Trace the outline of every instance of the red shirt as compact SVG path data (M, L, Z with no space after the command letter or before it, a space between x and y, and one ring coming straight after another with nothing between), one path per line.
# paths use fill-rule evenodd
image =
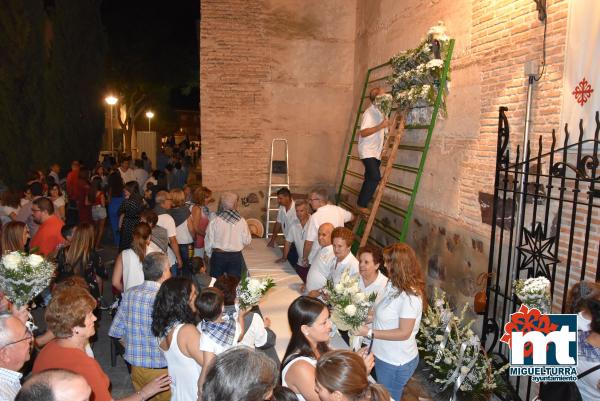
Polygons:
M68 174L66 180L66 187L69 198L74 198L76 195L79 171L78 169L76 170L71 170Z
M56 250L59 245L64 243L64 238L62 237L61 230L65 223L60 218L55 215L50 215L40 226L38 230L31 240L30 243L30 249L38 248L37 253L46 256L56 251Z
M36 373L51 369L64 369L82 375L90 386L92 390L92 394L91 401L111 401L112 397L109 390L110 380L99 364L95 359L88 356L83 350L72 348L61 347L55 339L46 345L41 351L35 360L32 372Z

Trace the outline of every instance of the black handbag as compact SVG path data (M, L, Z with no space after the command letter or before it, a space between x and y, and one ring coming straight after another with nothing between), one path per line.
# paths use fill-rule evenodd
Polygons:
M540 384L540 389L538 399L541 401L583 401L578 388L575 382L544 382ZM600 364L599 364L583 372L577 376L578 380L600 369Z

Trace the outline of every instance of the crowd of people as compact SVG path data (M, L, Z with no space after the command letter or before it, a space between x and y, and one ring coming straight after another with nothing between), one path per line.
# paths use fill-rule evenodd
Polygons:
M238 210L238 195L227 192L221 194L216 208L211 209L212 193L207 187L187 186L186 151L160 152L155 171L146 155L133 162L125 156L118 165L108 157L90 170L76 160L63 181L58 164L50 167L49 173L35 172L23 192L5 191L0 199L2 226L0 244L3 254L15 251L35 252L56 261L56 273L50 286L34 302L43 309L45 332L31 332L26 324L30 316L26 308L16 310L5 297L0 297L0 400L112 400L110 380L93 355L97 319L113 316L108 335L122 345L135 392L121 400L224 401L228 400L401 401L404 389L420 362L416 338L427 301L424 275L415 253L408 244L396 243L382 249L368 244L353 254L354 233L345 226L356 218L353 213L331 203L327 189L313 188L306 199L295 199L287 186L277 191L278 217L266 246L275 247L280 233L284 241L281 257L273 263L291 263L303 283L297 298L289 306L287 314L291 337L281 361L275 351L276 336L258 307L239 308L238 285L248 270L242 251L253 240L247 223ZM324 289L328 280L337 285L345 273L358 278L360 290L375 297L366 323L350 333L361 338L361 350L332 349L329 343L334 331ZM584 366L592 367L600 361L600 286L582 281L570 293L570 306L580 319L579 353ZM376 186L383 132L388 121L374 114L361 127L362 146L367 180L362 188L357 211L363 214ZM597 399L600 369L577 382L584 400ZM113 266L104 265L100 256L104 238L119 249ZM115 302L109 309L103 285L110 284ZM31 372L22 385L21 369L32 358ZM347 341L349 332L339 333Z

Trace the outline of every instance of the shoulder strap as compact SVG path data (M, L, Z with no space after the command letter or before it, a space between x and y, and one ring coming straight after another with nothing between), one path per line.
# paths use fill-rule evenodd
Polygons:
M578 374L577 378L580 379L600 369L600 364L599 364L595 366L579 374Z

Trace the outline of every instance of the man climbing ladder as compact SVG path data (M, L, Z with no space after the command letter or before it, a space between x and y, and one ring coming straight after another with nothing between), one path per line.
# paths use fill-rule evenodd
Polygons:
M388 119L378 110L374 103L377 96L385 93L382 88L377 87L370 90L369 97L371 104L365 111L362 118L360 127L358 143L358 154L365 168L364 177L364 181L361 187L357 202L357 210L364 215L369 215L368 205L371 200L381 178L380 169L382 152L384 143L385 133L389 123Z

